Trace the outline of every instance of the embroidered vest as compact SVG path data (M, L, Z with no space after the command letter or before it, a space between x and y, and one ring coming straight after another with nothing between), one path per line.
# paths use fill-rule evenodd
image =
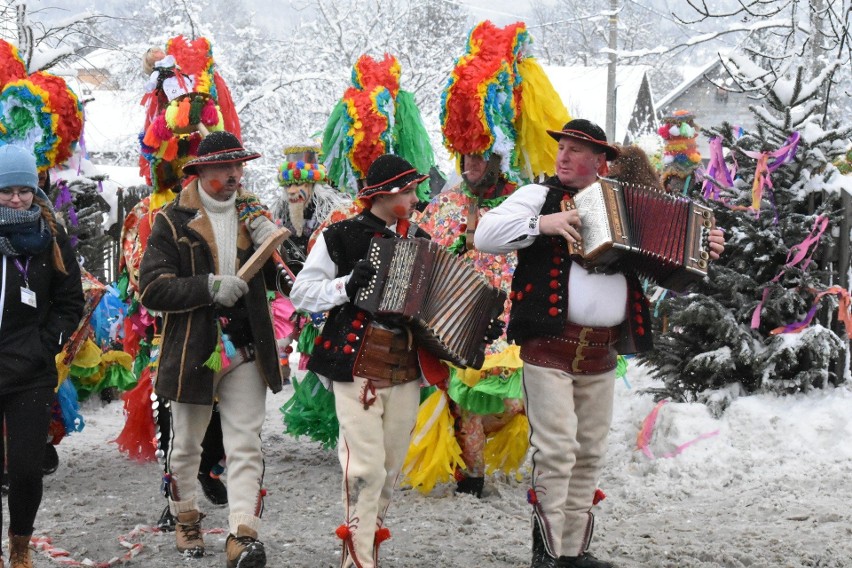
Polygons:
M352 373L356 355L364 340L364 330L372 318L371 314L360 309L351 302L332 308L320 335L315 339L314 350L308 363L307 368L334 381L351 382L354 378ZM386 228L384 222L368 211L364 212L354 217L331 225L323 232L330 257L337 267L337 277L351 273L356 263L365 257L369 248L369 244L373 237L395 238L399 237ZM417 228L414 237L430 238L427 233Z
M512 304L507 335L509 340L521 344L525 339L545 335L559 335L567 323L568 281L572 262L568 254L567 243L563 237L540 235L530 246L518 250L518 264L513 277L510 297ZM625 322L622 326L621 340L615 345L618 352L623 354L649 350L652 346L651 324L649 306L637 277L632 274L626 274L628 290ZM563 196L574 193L575 189L563 187L551 178L544 183L550 188L539 214L545 215L559 212Z

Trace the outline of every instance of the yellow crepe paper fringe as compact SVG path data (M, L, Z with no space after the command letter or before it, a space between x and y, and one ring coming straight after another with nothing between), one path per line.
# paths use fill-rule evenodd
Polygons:
M469 387L473 388L484 377L490 374L482 372L497 368L506 368L515 369L523 367L523 363L520 357L520 346L512 344L504 350L494 354L486 356L483 364L482 369L460 368L447 364L454 368L456 378Z
M486 474L490 475L498 470L508 473L514 472L516 480L521 480L520 469L524 464L529 446L529 424L525 414L517 414L504 426L487 438L484 450L484 457L486 468Z
M518 64L518 69L522 77L520 115L517 125L518 133L518 147L522 153L520 157L522 173L530 177L543 173L550 175L555 175L555 164L558 145L547 133L547 129L560 130L571 118L562 101L540 64L533 58L524 58Z
M412 487L425 494L430 493L437 483L444 483L454 480L454 473L457 468L463 469L466 467L461 455L461 449L455 437L453 417L449 409L447 397L445 391L437 390L421 404L408 453L403 468L403 484Z

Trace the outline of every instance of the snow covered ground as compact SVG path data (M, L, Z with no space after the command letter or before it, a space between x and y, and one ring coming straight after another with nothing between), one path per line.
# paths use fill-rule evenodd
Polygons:
M651 457L636 449L637 433L656 404L639 390L652 384L642 369L631 364L626 382L619 381L608 463L600 486L608 496L598 507L593 552L623 568L657 567L736 568L823 567L838 568L852 565L852 389L844 388L792 397L757 396L736 400L720 420L713 419L702 405L665 404L661 407L648 451L655 456L674 455L679 447L701 437L674 457ZM85 404L86 430L65 439L59 447L60 470L46 479L45 496L36 523L36 536L50 538L52 550L65 549L69 555L52 560L37 552L34 566L76 565L88 558L95 566L125 555L120 539L142 546L128 565L155 568L223 566L224 531L207 534L208 555L201 559L182 559L174 549L174 534L146 531L156 521L166 501L159 495L160 469L155 463L139 464L127 461L111 442L124 424L120 402ZM454 495L451 486L440 486L428 497L410 490L398 490L386 523L394 536L382 546L383 567L392 568L519 568L529 566L529 507L525 501L528 474L520 481L489 478L483 499ZM270 567L337 567L340 545L333 532L343 518L338 496L340 475L335 453L322 450L316 443L284 436L278 409L293 391L288 386L281 394L268 397L264 442L268 493L261 536L267 547ZM207 529L226 527L226 510L204 503Z

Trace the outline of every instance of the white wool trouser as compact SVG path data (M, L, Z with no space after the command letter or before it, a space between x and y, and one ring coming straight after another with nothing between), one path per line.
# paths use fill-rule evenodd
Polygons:
M266 385L254 361L246 361L243 350L238 350L229 366L214 374L214 391L218 399L227 469L227 489L229 509L229 531L235 535L240 524L258 531L263 504L261 494L264 466L261 444L261 430L265 417ZM174 514L198 509L196 478L201 458L201 444L211 417L212 406L181 403L171 401L172 440L167 458L167 469L171 477L170 511Z
M593 520L590 511L605 455L607 438L612 418L615 371L594 375L575 375L556 369L540 367L525 362L523 373L524 399L530 427L530 442L532 449L532 486L533 522L538 522L547 552L555 557L580 555L584 553L591 534Z
M419 380L377 390L366 398L372 401L369 405L364 405L364 393L370 389L367 379L355 377L353 382L334 382L335 407L340 427L339 432L338 453L343 475L342 485L345 522L351 536L351 549L344 545L342 568L376 568L377 554L374 545L376 531L381 527L407 453L419 406Z

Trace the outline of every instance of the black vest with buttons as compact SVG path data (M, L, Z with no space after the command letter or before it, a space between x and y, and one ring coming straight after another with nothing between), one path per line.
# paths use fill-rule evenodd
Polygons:
M567 317L568 279L572 262L569 256L567 242L563 237L540 235L530 246L518 250L518 263L512 280L510 321L507 332L508 339L521 345L525 339L547 335L559 336L568 322ZM628 288L626 319L622 327L621 338L616 346L618 352L623 354L644 351L652 349L652 337L649 305L637 276L626 273ZM539 214L546 215L559 212L561 200L566 193L573 195L577 190L561 185L554 176L543 183L549 190Z
M335 381L352 382L355 357L363 342L365 326L373 319L369 313L356 307L353 303L348 302L331 310L320 335L315 340L314 349L307 366L309 370ZM351 273L356 263L366 257L370 242L374 237L394 238L398 236L385 226L384 222L367 210L354 217L331 225L322 233L331 259L337 267L336 278ZM430 238L427 233L418 228L414 237Z

